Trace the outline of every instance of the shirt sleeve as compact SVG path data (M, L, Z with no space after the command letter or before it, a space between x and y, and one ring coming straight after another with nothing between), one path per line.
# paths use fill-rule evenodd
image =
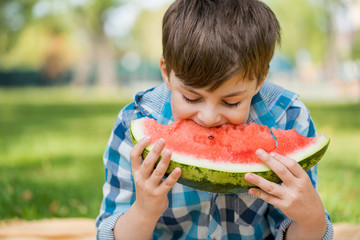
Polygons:
M311 137L316 136L316 130L313 122L310 116L310 112L303 103L299 99L295 99L292 105L288 108L286 112L279 121L278 124L281 128L286 129L290 129L294 128L298 133L304 136ZM280 209L270 205L268 214L267 218L272 232L276 237L276 239L285 239L285 234L292 221L283 214ZM315 189L317 190L318 179L317 174L318 165L317 164L306 172L307 173ZM327 228L323 239L333 239L333 227L328 213L325 209L326 215Z
M101 205L99 214L96 221L97 233L97 239L114 239L113 229L118 218L132 205L135 200L135 189L131 168L130 152L133 146L130 136L129 126L131 120L141 117L141 115L134 105L135 104L130 104L121 111L118 116L114 126L103 156L105 175L105 182L103 186L103 199Z

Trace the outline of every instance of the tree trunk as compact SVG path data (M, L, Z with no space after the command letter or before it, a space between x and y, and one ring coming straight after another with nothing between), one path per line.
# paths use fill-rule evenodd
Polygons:
M96 77L97 75L96 84L97 86L106 87L112 87L117 85L116 62L115 57L111 48L111 46L106 36L100 36L94 40L95 45L96 44L95 48L96 56L97 72Z
M105 35L103 36L87 36L88 41L84 55L79 61L76 67L75 74L73 79L72 84L78 86L86 86L90 85L92 71L94 68L95 78L95 85L102 87L112 87L117 85L116 60L112 50L109 42Z

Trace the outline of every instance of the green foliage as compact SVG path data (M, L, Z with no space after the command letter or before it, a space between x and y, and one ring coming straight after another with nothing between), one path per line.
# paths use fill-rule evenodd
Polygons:
M2 0L0 3L0 53L7 51L16 44L19 35L26 27L31 21L30 21L32 13L32 8L36 1L36 0L19 1L9 0Z
M328 44L327 43L327 30L328 32L327 23L327 13L323 6L319 5L312 5L309 1L297 0L289 1L274 0L266 2L268 4L277 16L281 26L282 40L280 52L288 56L293 60L295 60L296 54L299 49L305 49L310 52L314 62L319 62L323 61L326 54Z
M98 34L103 34L103 28L107 15L106 16L107 11L113 7L117 6L122 1L110 0L104 0L100 1L94 0L90 0L83 6L72 9L73 11L73 16L77 21L80 27L92 33L94 38Z
M63 40L64 49L58 50L58 56L67 58L68 53L73 51L78 52L83 50L85 44L82 37L90 39L101 39L106 38L103 28L107 17L107 11L113 7L119 7L124 1L110 0L90 0L86 1L82 4L75 4L68 0L61 1L43 0L2 0L0 3L0 49L0 70L25 69L39 70L48 62L46 58L59 44L53 43L53 39L60 36ZM36 14L36 9L40 9L40 14ZM42 44L39 50L38 44ZM76 55L69 58L76 58ZM86 36L81 36L80 32ZM94 51L93 48L88 51Z
M131 45L129 48L134 51L139 52L144 59L149 60L157 64L162 54L162 18L165 13L166 9L165 8L157 11L142 11L139 15L131 31L131 34L133 38L133 41L131 41ZM146 44L144 44L144 39L146 39Z
M355 59L360 60L360 30L357 32L356 32L353 38L353 39L354 45L353 43L351 54L352 52L352 58Z

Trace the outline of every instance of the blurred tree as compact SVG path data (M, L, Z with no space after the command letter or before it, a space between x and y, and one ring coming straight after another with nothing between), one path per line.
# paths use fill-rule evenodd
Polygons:
M352 52L352 58L358 60L360 60L360 31L359 31L355 33L353 37L354 45L353 43L351 54Z
M96 84L100 86L112 86L116 84L116 74L114 48L109 37L105 35L104 29L104 25L107 19L108 10L124 3L120 0L104 0L100 1L94 0L77 1L65 0L0 0L0 50L1 56L15 49L19 39L28 36L35 36L29 33L29 29L38 33L38 38L41 36L48 38L47 44L43 47L46 51L41 51L45 56L43 62L45 72L50 76L58 75L63 70L64 66L62 58L66 57L67 40L76 35L78 46L84 53L78 64L75 68L75 74L74 83L78 85L84 85L89 84L91 73L95 73ZM0 59L0 64L7 61Z
M70 33L73 31L71 21L69 22L69 17L64 4L58 4L54 1L37 1L33 0L27 1L16 0L14 1L7 1L7 3L1 2L0 8L2 23L5 29L2 33L5 37L2 38L0 52L2 57L0 60L1 69L7 71L35 71L39 73L38 77L42 79L36 80L46 84L52 84L62 80L60 76L64 75L74 60L75 51L70 39ZM62 10L55 10L58 6L62 6Z
M116 64L113 45L109 38L104 31L104 25L107 19L107 14L110 8L123 4L123 1L111 0L104 0L100 1L94 0L88 0L85 5L74 8L73 15L75 22L81 30L85 37L88 47L87 51L79 62L77 68L73 83L77 85L84 85L90 78L91 71L95 66L96 70L96 75L97 85L107 87L116 85Z
M356 48L356 41L357 34L350 34L349 29L351 24L347 18L348 13L356 0L295 0L291 1L273 0L267 2L278 16L282 29L282 41L281 52L287 55L294 61L296 53L299 49L306 49L311 57L311 61L316 64L323 67L325 75L325 79L334 79L338 78L339 63L345 60L349 60L355 55L350 53Z
M36 1L36 0L19 1L13 0L1 0L0 3L0 52L4 53L13 47L16 43L18 39L19 34L31 23L32 15L32 8Z
M146 60L157 62L161 54L161 21L165 9L141 11L145 0L130 1L126 0L0 0L0 67L9 66L9 58L13 59L17 56L25 61L31 62L31 66L39 66L35 62L40 62L48 69L52 69L49 73L52 77L67 66L63 62L75 62L75 58L80 57L74 69L74 85L88 85L93 75L97 84L103 86L112 86L116 84L116 61L117 55L129 50L135 51ZM329 75L334 75L340 57L337 39L336 19L338 11L354 0L294 0L290 1L276 0L267 0L267 2L277 15L282 27L282 43L281 52L295 62L297 54L299 49L306 49L311 55L312 62L325 65ZM105 34L104 28L112 11L126 5L137 5L140 13L130 33L130 37L110 37ZM352 34L352 56L358 56L358 34ZM125 23L120 21L114 23L121 26ZM43 44L41 49L33 47ZM24 45L28 48L23 55ZM22 47L16 48L21 43ZM82 50L82 54L76 53ZM117 43L117 47L112 46Z
M356 41L358 35L355 28L354 30L350 19L348 17L349 13L355 2L354 0L323 0L322 2L324 10L326 9L325 15L328 24L326 37L328 41L327 46L327 54L324 62L326 78L332 80L336 80L340 77L338 75L339 69L339 65L341 61L348 61L352 59L355 59L357 46L359 45ZM359 31L360 29L356 30Z
M297 51L300 49L307 49L311 54L312 60L315 62L322 62L324 54L326 50L327 44L325 10L322 6L309 3L312 1L296 0L289 1L277 0L268 0L267 2L279 19L282 31L282 35L281 52L289 57L293 61L295 62Z
M154 62L159 62L160 58L162 54L162 19L166 10L165 8L154 11L142 11L139 15L131 31L131 34L133 38L131 49L132 51L136 51L146 60ZM146 42L144 41L146 38Z

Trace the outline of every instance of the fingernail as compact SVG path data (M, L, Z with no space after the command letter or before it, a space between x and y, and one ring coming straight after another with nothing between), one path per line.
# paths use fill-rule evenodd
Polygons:
M252 180L253 178L253 174L251 173L246 173L245 177L246 179L244 180Z
M181 168L177 167L175 169L180 176L181 173Z
M256 152L257 155L261 156L265 156L266 154L266 152L262 149L258 149Z
M164 152L163 153L167 155L170 155L171 153L172 152L168 149L164 149Z
M272 152L270 154L271 157L275 157L276 155L276 153Z
M146 141L146 142L150 140L151 136L146 136L142 139L145 141Z
M163 138L160 138L157 142L160 146L164 145L165 141Z
M255 196L256 198L259 194L259 190L254 188L250 188L248 193L251 195Z

